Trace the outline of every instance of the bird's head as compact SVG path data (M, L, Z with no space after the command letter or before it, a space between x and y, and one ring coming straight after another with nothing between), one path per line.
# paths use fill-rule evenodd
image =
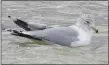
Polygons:
M91 15L87 14L82 14L77 20L76 26L77 25L84 26L89 28L93 30L97 33L98 33L98 31L95 26L95 22L92 17Z

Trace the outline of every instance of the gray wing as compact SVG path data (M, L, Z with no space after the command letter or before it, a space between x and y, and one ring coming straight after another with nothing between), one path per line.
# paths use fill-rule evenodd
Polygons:
M31 30L31 31L38 30L42 30L47 28L47 25L38 23L28 22L28 28L32 29Z
M74 30L68 27L59 27L49 30L47 30L46 36L43 38L49 41L53 42L60 45L69 46L71 45L71 42L75 42L75 41L79 40L77 36L78 36L78 33Z
M38 30L43 30L49 28L60 27L60 25L56 25L46 26L48 25L38 23L28 22L28 28L32 29L31 30L31 31Z
M70 46L71 42L74 42L80 39L77 38L78 34L75 30L74 30L68 27L55 27L57 28L52 28L38 31L33 31L27 32L30 34L28 35L35 36L37 39L38 37L43 39L57 44L66 46Z

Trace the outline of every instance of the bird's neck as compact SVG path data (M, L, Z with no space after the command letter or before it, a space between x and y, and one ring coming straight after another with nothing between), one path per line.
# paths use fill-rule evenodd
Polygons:
M92 29L89 27L88 26L75 24L75 25L70 26L71 28L75 27L80 29L86 32L90 32L88 33L92 34Z

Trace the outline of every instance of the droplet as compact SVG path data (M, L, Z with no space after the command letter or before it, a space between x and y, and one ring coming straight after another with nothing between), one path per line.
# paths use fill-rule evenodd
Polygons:
M7 10L9 11L12 10L8 8Z
M109 18L105 17L106 20Z
M61 8L63 6L57 6L57 8Z
M28 14L25 14L26 17Z
M3 20L2 22L4 22Z

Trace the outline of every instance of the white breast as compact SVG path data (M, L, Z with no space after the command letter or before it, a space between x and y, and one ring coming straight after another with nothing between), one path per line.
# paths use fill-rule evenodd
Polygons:
M73 42L72 41L71 46L80 46L90 44L91 39L92 35L90 31L87 31L87 32L83 30L83 29L76 26L70 26L71 28L76 30L76 32L77 30L79 34L78 37L79 41Z

